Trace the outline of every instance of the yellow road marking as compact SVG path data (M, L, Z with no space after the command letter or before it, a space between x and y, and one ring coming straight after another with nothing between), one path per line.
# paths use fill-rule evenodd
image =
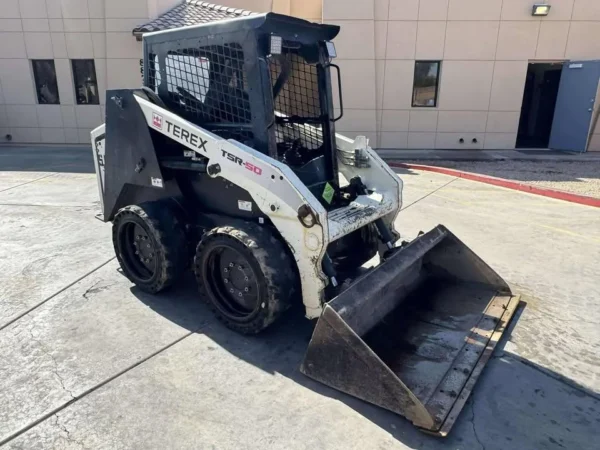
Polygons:
M600 238L584 235L568 230L556 227L535 222L523 221L517 221L521 224L526 225L532 225L551 230L560 233L580 238L584 240L596 243L600 243ZM436 192L431 195L459 204L466 206L473 206L474 204L470 202L466 202L454 199L440 194ZM494 218L495 216L491 214L485 212L477 211L470 211L470 212L488 217Z
M531 223L531 224L544 228L570 235L575 237L579 237L593 242L600 243L600 239L593 237L584 235L560 228L555 227L548 225L532 222Z

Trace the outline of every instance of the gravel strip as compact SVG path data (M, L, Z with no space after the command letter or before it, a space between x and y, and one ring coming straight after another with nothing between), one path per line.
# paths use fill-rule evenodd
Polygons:
M417 163L450 168L483 175L487 175L572 193L600 198L600 161L586 162L521 161L429 161L425 162L413 161Z

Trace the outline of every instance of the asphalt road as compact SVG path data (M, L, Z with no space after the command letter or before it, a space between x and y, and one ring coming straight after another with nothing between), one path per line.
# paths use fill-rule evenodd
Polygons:
M6 449L165 449L407 449L596 449L600 433L600 210L431 173L398 170L405 184L403 209L397 227L408 239L442 222L522 293L524 301L448 438L440 440L421 433L400 417L311 381L297 370L311 334L311 324L293 311L274 329L254 338L239 336L217 323L196 297L193 279L185 279L177 289L154 297L139 292L120 273L112 251L109 226L93 218L99 207L91 157L81 150L0 148L0 441Z

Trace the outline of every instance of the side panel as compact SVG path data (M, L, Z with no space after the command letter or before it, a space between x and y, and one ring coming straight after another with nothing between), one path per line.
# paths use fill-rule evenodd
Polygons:
M104 221L111 220L119 209L128 204L140 202L140 194L146 200L153 200L167 195L165 191L165 181L159 166L150 132L132 91L124 89L108 91L106 107L107 113L104 166L105 172L104 194L103 199ZM136 185L136 190L130 187Z
M264 154L233 140L225 140L142 98L135 96L148 126L200 155L209 159L209 167L218 164L220 171L215 175L226 179L248 191L261 212L271 220L287 243L295 257L300 275L303 298L308 318L318 317L322 310L322 293L325 287L327 278L321 269L321 263L329 240L326 211L320 203L292 171L290 168ZM303 205L309 205L316 217L318 223L310 228L305 228L298 219L298 209Z
M193 171L177 170L174 174L182 193L189 208L194 209L203 214L216 214L248 220L257 219L265 216L259 211L250 194L242 188L221 177L212 177L205 173L200 173Z
M560 84L549 145L550 149L583 152L587 150L587 146L600 75L600 61L569 61L564 64Z

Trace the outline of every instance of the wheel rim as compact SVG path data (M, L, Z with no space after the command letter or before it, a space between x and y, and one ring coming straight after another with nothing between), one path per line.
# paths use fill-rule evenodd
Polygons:
M239 251L232 247L224 245L212 249L206 257L204 273L208 288L222 313L235 320L243 320L252 316L258 308L259 294L259 286L257 277L247 258Z
M157 261L154 241L145 229L140 225L133 222L123 224L120 239L121 255L125 263L136 278L145 281L149 280L155 275Z

